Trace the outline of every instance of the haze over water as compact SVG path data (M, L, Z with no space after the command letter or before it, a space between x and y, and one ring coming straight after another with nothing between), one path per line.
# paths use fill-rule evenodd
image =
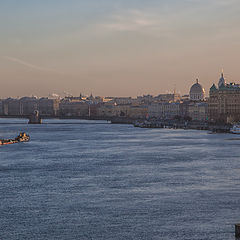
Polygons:
M234 239L234 224L240 221L239 213L240 207L239 145L240 141L230 139L238 137L228 134L209 134L204 131L160 129L143 129L135 128L130 125L114 125L101 122L91 122L79 121L51 120L44 120L50 124L36 125L27 125L24 120L10 120L14 124L0 124L0 137L14 137L21 130L28 132L32 138L30 142L0 147L0 239L107 239L225 239ZM1 123L8 121L0 119Z

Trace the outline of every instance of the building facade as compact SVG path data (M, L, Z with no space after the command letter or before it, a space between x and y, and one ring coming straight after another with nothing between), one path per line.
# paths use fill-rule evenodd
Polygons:
M59 105L59 115L62 117L89 117L89 104L83 101L72 101L64 99L64 100L61 101Z
M38 102L38 107L40 116L48 116L52 117L57 116L59 115L59 111L60 99L54 99L44 98L40 98Z
M214 83L212 86L209 92L208 109L209 121L214 122L220 122L229 123L236 122L240 121L240 88L239 84L231 83L227 84L222 73L218 85L218 89Z
M3 115L10 116L19 116L20 114L20 103L19 99L8 98L8 99L3 100Z
M0 100L0 116L3 115L3 102L4 102L1 98Z
M1 108L0 115L11 116L28 116L34 114L35 111L38 111L41 116L48 116L53 117L58 115L59 111L59 104L60 100L59 99L55 99L43 98L39 99L35 97L24 97L20 99L7 98L9 99L7 99L1 100Z
M35 111L39 111L39 100L35 97L24 97L19 100L20 106L20 115L32 115Z
M201 102L197 103L190 103L188 107L188 116L194 121L201 121L203 122L208 121L208 103L206 102Z
M176 102L170 103L168 102L162 103L155 102L148 106L148 112L149 118L164 119L173 119L178 116L180 116L180 103Z

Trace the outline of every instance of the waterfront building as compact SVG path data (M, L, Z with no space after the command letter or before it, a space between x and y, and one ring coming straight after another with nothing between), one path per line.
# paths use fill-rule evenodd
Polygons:
M20 114L20 103L19 99L8 98L4 100L3 101L3 115L8 116L19 116Z
M149 118L166 119L173 119L178 116L180 116L180 105L182 105L178 102L167 102L163 103L155 102L148 106L148 112Z
M131 104L115 104L113 110L114 116L117 117L126 117L124 118L128 117L129 110L131 106Z
M2 100L2 103L0 107L2 109L2 113L0 110L0 115L13 116L27 116L31 115L36 111L38 111L41 116L57 116L59 111L59 99L55 99L43 98L39 99L35 97L24 97L20 99L7 98L9 99Z
M22 116L28 115L32 115L34 112L39 110L39 99L38 99L35 97L24 97L19 100L20 106L20 115L24 115Z
M59 109L60 99L41 98L40 97L38 105L39 107L39 112L40 116L48 116L53 117L58 115L59 113Z
M209 121L216 122L222 122L229 123L236 122L240 121L240 86L239 84L231 83L226 83L226 81L224 77L224 74L222 73L218 83L218 89L215 84L213 84L209 91L208 110L209 117Z
M176 102L164 102L166 103L155 102L149 105L148 108L148 113L150 118L162 119L166 119L168 120L177 118L178 119L191 119L195 121L206 121L208 118L208 106L207 102L203 101L198 101L184 100L186 101Z
M189 105L192 104L192 100L191 102L188 98L184 99L180 102L180 114L179 114L181 118L185 119L185 118L189 119Z
M131 119L145 119L147 117L148 113L148 109L146 105L130 105L128 109L127 110L126 116Z
M89 104L89 108L88 117L95 118L99 117L98 116L98 109L101 104L99 103L95 104Z
M3 101L4 100L0 99L0 115L3 115Z
M194 121L207 121L208 119L208 106L207 102L193 102L189 104L188 109L188 116Z
M96 115L101 118L108 117L114 117L115 115L114 106L115 108L114 104L109 104L105 103L107 104L102 104L98 106L97 110L97 114Z
M118 104L120 105L114 104L106 103L100 105L97 110L98 116L102 118L107 117L107 118L118 117L122 118L139 119L145 119L147 115L147 107L146 105L122 104Z
M59 115L63 117L88 117L89 115L89 104L84 101L79 101L73 100L73 101L69 99L63 99L59 104Z

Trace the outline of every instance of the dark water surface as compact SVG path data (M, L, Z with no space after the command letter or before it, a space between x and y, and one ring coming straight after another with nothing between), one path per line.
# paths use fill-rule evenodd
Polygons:
M240 141L232 139L239 137L228 134L209 134L203 131L160 129L143 129L135 128L129 125L89 124L83 121L79 124L73 124L79 121L49 120L44 122L57 124L27 125L24 120L4 120L0 119L0 137L14 137L22 130L29 133L31 137L31 142L4 146L0 146L0 240L31 239L95 239L100 240L117 239L180 239L220 239L226 240L234 239L234 224L240 221ZM2 124L8 121L15 124Z

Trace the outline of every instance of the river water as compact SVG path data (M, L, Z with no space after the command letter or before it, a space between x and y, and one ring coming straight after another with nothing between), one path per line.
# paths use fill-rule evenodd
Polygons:
M240 141L236 135L224 134L209 134L205 131L162 129L145 129L135 128L130 125L114 125L103 122L92 122L73 120L45 120L43 125L27 125L25 120L0 119L0 137L14 137L21 131L25 131L31 135L31 141L27 143L21 143L0 147L0 240L39 239L84 239L111 240L126 239L162 239L166 240L185 239L216 239L227 240L234 239L234 224L240 221Z

